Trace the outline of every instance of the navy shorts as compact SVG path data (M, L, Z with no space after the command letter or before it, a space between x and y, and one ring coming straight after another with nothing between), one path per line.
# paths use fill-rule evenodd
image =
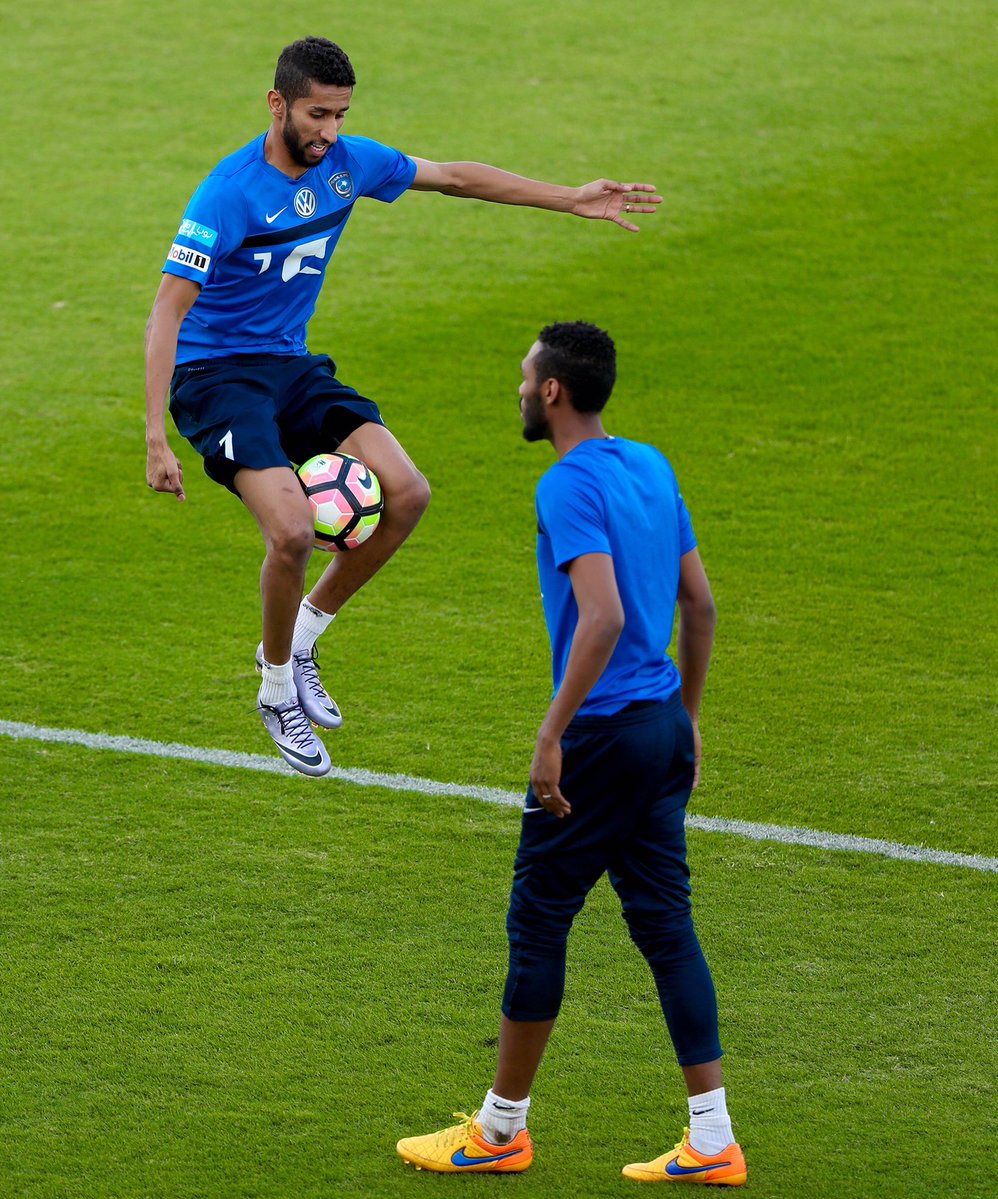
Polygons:
M238 470L300 465L316 454L333 452L355 429L368 422L385 424L375 403L336 379L334 362L327 356L306 354L297 356L245 355L194 361L177 366L172 381L170 411L179 433L201 454L207 476L236 493L234 478Z
M690 915L689 871L686 860L685 811L692 789L695 755L692 725L678 691L665 702L636 704L613 716L575 717L561 739L563 754L561 788L573 811L562 820L548 813L528 787L523 814L509 924L514 937L529 927L536 933L538 907L564 935L592 886L607 872L626 911L654 911L669 921L684 922Z

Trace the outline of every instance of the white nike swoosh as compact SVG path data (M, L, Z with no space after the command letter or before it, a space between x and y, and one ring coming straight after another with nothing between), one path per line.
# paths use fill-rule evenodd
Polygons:
M265 216L266 221L268 225L272 223L285 211L288 206L286 206L280 210L273 215L267 214Z
M525 814L528 814L545 811L546 809L542 807L525 808L522 809Z

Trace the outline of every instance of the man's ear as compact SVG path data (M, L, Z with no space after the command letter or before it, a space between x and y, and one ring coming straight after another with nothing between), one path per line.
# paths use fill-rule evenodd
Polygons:
M540 387L540 394L545 404L550 404L557 403L564 393L564 389L559 380L553 377L548 377Z

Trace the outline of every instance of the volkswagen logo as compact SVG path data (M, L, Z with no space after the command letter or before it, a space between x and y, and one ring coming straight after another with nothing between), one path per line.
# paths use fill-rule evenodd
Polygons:
M310 188L306 187L299 190L294 197L294 207L297 214L304 219L314 215L317 207L317 201L315 193Z

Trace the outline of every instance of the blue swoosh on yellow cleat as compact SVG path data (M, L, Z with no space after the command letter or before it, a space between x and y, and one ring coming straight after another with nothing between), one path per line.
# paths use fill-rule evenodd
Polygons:
M694 1167L680 1167L675 1159L667 1164L665 1170L666 1174L673 1177L682 1177L705 1172L715 1169L731 1166L729 1161L711 1163Z
M458 1167L466 1167L496 1163L518 1154L520 1150L513 1150L487 1157L477 1158L470 1158L465 1155L463 1146L453 1154L451 1160L452 1164Z

